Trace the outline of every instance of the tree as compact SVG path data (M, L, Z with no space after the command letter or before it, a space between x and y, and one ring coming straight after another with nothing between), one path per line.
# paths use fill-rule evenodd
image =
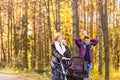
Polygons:
M42 29L41 31L42 25L42 6L41 8L42 4L41 6L41 1L39 1L39 14L40 18L39 16L39 22L38 35L38 69L41 70L42 70L41 64L42 60L41 62L42 58L41 60L42 55L41 57L42 52L41 47L42 46L41 41L41 35L40 37L41 33Z
M86 30L86 0L84 0L84 30Z
M99 29L99 34L98 32L99 38L99 66L98 70L100 75L102 74L102 23L101 19L102 21L101 17L102 17L101 13L102 9L101 11L102 8L101 7L102 5L100 0L98 0L98 3L99 7L98 5L99 15L99 27L98 25Z
M33 47L32 58L31 65L32 69L35 69L36 65L36 55L37 51L35 50L37 50L36 43L36 37L37 33L36 26L36 2L32 2L33 8L32 12L33 11L32 19L33 23L31 24L33 24L34 36L34 43Z
M91 0L90 3L90 37L93 38L93 0Z
M48 23L48 27L49 33L50 42L52 42L52 33L51 28L50 15L50 0L48 0L47 2L48 6L47 11L48 16L47 14ZM60 18L60 15L59 16Z
M57 5L58 9L56 10L58 10L57 14L58 12L57 21L58 21L57 24L57 32L60 32L60 23L61 25L60 20L60 0L55 0L57 1Z
M23 64L24 68L27 68L28 70L28 52L27 54L28 50L28 35L27 37L28 29L28 15L27 11L28 7L28 3L27 0L24 0L25 9L24 10L23 20L22 25L24 29L23 43L24 50L23 57Z
M4 41L3 38L4 40L3 36L3 32L2 21L2 17L1 12L2 14L2 8L0 6L0 24L1 36L1 44L3 56L4 63L6 63L6 56L4 48Z
M8 1L8 16L7 14L8 18L8 22L7 20L8 24L8 63L10 63L10 10L11 12L10 5L10 1Z
M72 9L73 13L73 55L71 56L76 56L74 55L78 53L77 47L74 40L76 37L79 37L79 22L78 9L78 0L73 0L72 5L73 11Z
M105 2L104 6L102 6L103 4L102 5L102 0L98 0L100 1L101 9L101 18L102 26L104 41L104 47L105 51L104 49L105 53L105 80L109 80L109 41L108 38L109 40L108 31L108 20L107 7L107 0L104 0Z
M17 31L16 27L17 29L15 18L15 12L13 10L12 14L12 18L14 23L13 24L14 37L14 61L15 67L19 67L17 66L18 60L18 46L17 35ZM16 5L13 9L15 10ZM12 6L13 8L13 3Z

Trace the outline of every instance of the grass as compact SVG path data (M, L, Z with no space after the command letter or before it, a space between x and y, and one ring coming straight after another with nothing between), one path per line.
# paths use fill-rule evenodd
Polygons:
M105 77L105 69L101 70L103 71L103 74L101 75L98 74L98 70L96 66L95 67L95 68L91 70L90 79L91 80L106 80L104 79ZM114 68L110 67L110 80L120 80L120 69L116 71Z
M10 75L15 75L13 76L17 77L15 76L25 78L28 80L50 80L51 78L51 76L50 71L47 70L44 72L41 71L39 74L37 71L29 70L20 70L7 68L3 68L5 69L0 69L0 73L4 73Z
M51 80L51 75L50 68L46 68L46 70L44 72L42 71L38 73L37 71L28 70L24 70L23 72L23 70L19 70L7 68L3 69L0 69L0 72L3 73L4 73L17 76L19 77L30 78L29 80ZM90 80L105 80L104 77L104 72L105 72L103 69L103 75L98 75L97 67L94 67L94 69L92 69L90 76ZM120 80L120 69L117 71L112 68L110 68L110 80Z

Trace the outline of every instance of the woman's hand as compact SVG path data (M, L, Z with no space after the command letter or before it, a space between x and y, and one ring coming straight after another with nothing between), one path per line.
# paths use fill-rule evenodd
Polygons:
M70 58L62 57L63 60L70 60Z

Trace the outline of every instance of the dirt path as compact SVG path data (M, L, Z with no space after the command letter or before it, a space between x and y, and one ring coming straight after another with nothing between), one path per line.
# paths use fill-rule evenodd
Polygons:
M27 79L19 77L14 76L12 75L0 73L0 80L34 80L32 79Z

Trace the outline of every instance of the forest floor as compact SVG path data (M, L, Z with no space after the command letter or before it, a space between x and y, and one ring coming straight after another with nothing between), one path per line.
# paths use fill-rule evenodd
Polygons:
M0 73L0 80L35 80L31 78L24 78L19 76L11 75L3 73Z
M25 70L27 71L23 70L25 71L21 70L7 69L9 68L5 69L0 69L0 80L2 80L3 77L3 80L51 80L51 74L50 69L49 69L44 72L40 72L40 73L29 70ZM90 79L88 80L106 80L104 78L104 74L100 76L99 74L98 76L98 72L96 68L94 70L93 68L90 75ZM111 70L110 73L110 80L120 80L120 70L116 71L113 70L113 69L109 69ZM6 79L7 78L9 79Z

